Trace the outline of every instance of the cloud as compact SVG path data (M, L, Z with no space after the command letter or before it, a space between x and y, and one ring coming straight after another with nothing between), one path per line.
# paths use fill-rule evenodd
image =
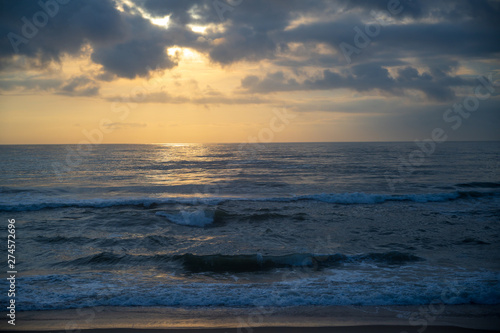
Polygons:
M153 25L147 20L141 17L135 16L128 16L125 18L130 35L125 40L95 47L91 55L91 60L98 64L101 64L106 71L120 77L132 79L138 76L145 77L153 70L164 69L169 69L177 65L177 59L166 54L166 48L173 45L164 31Z
M57 5L57 11L53 8L53 17L48 16L42 9L38 2L22 0L13 2L0 2L0 35L7 37L0 40L0 62L18 55L36 59L45 64L52 61L59 62L64 54L79 55L85 45L90 45L92 50L91 58L93 62L102 65L103 70L117 76L131 79L137 76L145 76L153 69L168 69L176 65L176 60L166 53L166 48L184 39L188 39L193 34L186 29L180 28L173 29L167 34L164 29L152 24L141 16L119 11L112 0L88 0L84 1L74 0L65 5ZM47 21L40 21L40 17L45 17Z
M421 73L415 68L408 66L398 70L397 76L393 77L386 68L377 63L367 63L353 66L347 74L342 74L325 69L321 74L306 78L299 82L297 79L285 76L281 71L269 73L262 78L252 75L247 76L241 80L241 87L246 91L252 93L266 93L292 91L331 90L345 88L360 92L375 90L381 91L396 96L407 91L420 91L430 100L443 101L450 100L455 97L453 87L472 86L476 84L474 80L466 79L456 76L450 76L441 71L437 77L425 72Z
M72 1L65 5L58 5L57 13L42 27L33 26L33 16L44 11L36 1L21 0L0 3L0 35L6 36L11 32L23 37L24 17L37 32L24 43L20 43L16 46L20 54L48 61L59 61L63 54L78 54L84 45L89 44L92 48L92 60L119 77L130 78L147 75L151 68L169 69L177 65L177 59L167 56L165 49L171 46L190 47L207 54L213 62L225 65L240 61L281 60L276 58L278 53L288 53L288 43L327 43L338 51L340 42L353 43L355 25L362 28L369 22L373 22L372 11L387 11L388 0L339 0L335 1L311 0L244 1L227 13L227 20L221 21L211 0L187 1L135 0L135 8L124 6L125 11L120 11L111 0ZM498 1L477 0L463 0L459 1L443 0L436 2L400 0L401 13L390 16L392 23L383 26L380 35L363 53L360 60L371 58L398 59L410 53L422 57L450 55L457 57L472 57L492 55L500 52L500 44L497 40L500 28L497 23L500 16L500 6ZM147 19L141 16L137 7L154 17L170 16L169 29L154 25ZM8 38L3 38L0 43L0 59L13 56L15 52ZM223 25L223 29L208 29L204 36L189 29L191 25ZM339 66L341 58L339 52L336 56Z
M8 37L9 32L23 38L20 43L16 38L17 43L11 43L14 38L2 38L0 42L0 57L8 57L16 54L39 58L45 61L59 61L63 54L78 54L81 50L82 46L88 43L97 45L117 41L125 37L125 22L111 0L72 1L65 5L57 5L52 8L50 17L37 1L21 0L13 2L2 2L0 12L0 35Z
M20 89L24 92L35 91L52 91L62 85L63 81L59 79L49 78L45 78L29 77L25 79L4 79L0 80L0 90L5 91L12 91L16 89Z
M136 128L143 128L147 126L147 124L143 123L122 122L121 122L111 122L103 125L106 129L111 130L118 130Z
M129 98L121 96L108 96L104 98L111 102L115 102L119 103L123 102L128 103L132 102L133 103L157 103L176 104L180 104L187 103L191 100L189 98L181 96L173 96L168 93L164 92L152 92L154 93L142 94Z
M213 11L213 1L203 0L198 1L174 0L167 1L161 0L136 0L135 3L140 7L152 15L158 17L170 16L173 21L182 24L187 24L195 20L193 17L194 16L199 18L198 22L203 21L203 22L214 21L216 17Z
M402 11L392 17L397 20L402 20L411 18L416 20L426 18L459 22L472 19L479 19L485 23L492 24L497 22L498 15L500 8L498 1L492 0L461 0L433 1L431 2L423 0L399 0L390 2L389 0L343 0L346 10L358 9L362 11L365 15L372 11L387 11L389 6L394 4L395 8L402 8Z
M400 0L401 12L390 16L387 11L388 0L309 0L243 1L226 12L222 21L211 0L189 1L135 0L125 5L121 2L121 10L112 0L74 0L65 5L58 5L57 14L47 16L47 22L38 27L34 25L48 2L20 0L0 2L0 35L6 36L0 40L0 71L16 65L16 57L27 57L29 65L41 67L51 62L60 62L64 55L80 56L84 47L89 50L91 62L102 67L96 79L108 82L121 78L131 79L149 76L153 70L170 70L182 59L166 52L172 46L191 48L207 56L212 63L227 66L243 61L265 64L268 73L252 73L241 78L241 89L254 94L265 94L269 92L324 90L347 88L359 92L376 91L396 96L414 91L421 93L427 100L451 100L458 89L470 86L471 81L454 73L466 61L490 62L497 67L500 53L500 2L491 0L442 0L436 1ZM355 44L356 28L364 29L367 24L373 24L381 17L385 20L376 36L372 36L368 44L353 55L351 64L346 62L339 43ZM67 83L59 93L77 96L89 96L98 94L98 84L89 82L83 83ZM159 93L150 95L146 100L167 103L202 102L201 98L193 99ZM155 25L149 18L162 18L166 16L170 18L167 28ZM218 97L221 103L237 103L245 99ZM204 33L192 31L191 25L207 26ZM209 104L215 101L214 97L204 97ZM31 28L33 37L22 34ZM12 33L23 38L12 41ZM42 89L48 82L39 84Z
M99 94L99 85L96 84L95 81L86 76L82 75L82 76L73 77L65 84L59 88L57 94L71 96L95 96Z
M28 76L23 78L15 79L4 79L0 80L0 91L13 91L18 90L24 93L30 93L32 94L41 91L68 96L84 96L89 97L98 95L100 87L94 80L84 75L71 77L67 81L59 78L41 77L33 77Z
M266 34L257 32L250 28L246 27L242 27L230 33L229 33L212 48L209 53L210 58L214 61L225 65L244 60L249 61L257 61L263 59L272 59L276 50L277 44Z
M166 92L155 92L129 98L125 98L121 96L108 96L104 98L110 102L125 103L148 103L171 104L184 104L188 103L204 105L205 104L225 104L229 105L244 104L257 104L270 103L270 100L254 96L237 96L229 97L210 90L206 94L196 97L174 96Z

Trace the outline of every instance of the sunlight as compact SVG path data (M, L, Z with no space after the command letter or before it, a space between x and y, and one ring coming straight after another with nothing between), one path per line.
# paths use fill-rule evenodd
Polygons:
M170 19L170 16L166 16L162 18L148 18L152 23L158 26L162 26L163 27L168 28L168 24Z
M121 12L126 12L125 8L129 8L134 12L141 15L144 18L150 21L152 24L166 28L168 28L168 24L170 19L170 15L166 16L160 18L154 17L147 12L141 7L136 5L133 1L129 0L120 0L116 2L116 8Z
M202 33L200 34L205 34L208 27L209 26L197 26L191 25L189 26L193 32Z
M196 143L156 143L156 145L159 145L167 147L181 147L190 146L199 145Z
M176 56L176 54L181 54L184 59L201 59L201 57L199 53L194 51L191 49L187 48L183 48L175 46L167 49L167 54L170 56Z

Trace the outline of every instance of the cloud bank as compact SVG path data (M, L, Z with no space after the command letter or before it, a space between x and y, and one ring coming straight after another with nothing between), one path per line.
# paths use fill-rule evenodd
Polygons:
M99 82L146 77L154 70L170 70L179 64L180 56L167 53L169 47L189 48L207 56L212 63L223 68L242 62L256 63L265 62L271 70L265 73L252 73L241 78L237 94L265 94L296 91L330 91L345 89L358 93L384 94L398 96L419 93L423 101L452 101L460 91L474 85L473 74L498 71L500 48L500 0L440 0L436 1L402 0L307 0L180 1L144 0L127 1L95 0L20 0L0 2L0 71L10 71L20 55L28 59L26 67L60 62L64 55L78 56L86 47L91 49L90 60L101 68L100 75L83 74L59 85L54 82L24 83L32 88L49 89L58 86L56 93L77 96L96 96L99 92ZM464 63L480 63L483 68L469 68L469 73L458 73ZM180 102L178 98L152 95L149 100ZM13 81L1 84L0 88L6 90L21 83ZM169 17L167 26L156 25L154 19Z

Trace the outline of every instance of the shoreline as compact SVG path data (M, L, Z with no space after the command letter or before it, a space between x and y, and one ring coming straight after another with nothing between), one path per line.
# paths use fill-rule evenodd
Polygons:
M25 311L16 313L16 326L8 325L6 317L0 324L0 330L31 332L43 331L84 332L92 333L115 332L131 333L143 330L174 333L207 332L217 333L226 332L252 332L256 333L279 332L348 332L360 332L369 328L371 332L418 332L425 327L425 332L438 332L446 329L446 332L483 332L500 330L500 305L451 305L435 304L433 305L387 306L303 306L280 308L276 307L248 308L176 308L144 307L101 307L63 310Z
M402 333L413 332L419 332L414 327L408 326L369 325L363 326L333 327L262 327L239 330L235 328L207 329L147 329L148 332L155 333L227 333L231 332L266 333L300 333L304 332L311 333L364 333L368 332L373 333ZM144 332L144 329L85 329L81 330L58 330L44 331L40 330L18 331L16 332L37 333L45 333L49 332L54 333L82 332L87 333L135 333ZM425 330L426 333L439 333L443 332L452 333L483 333L498 332L498 330L480 330L464 328L452 326L428 326Z

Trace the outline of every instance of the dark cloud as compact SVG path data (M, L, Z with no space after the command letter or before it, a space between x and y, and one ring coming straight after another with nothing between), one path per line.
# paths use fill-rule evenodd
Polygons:
M98 45L115 41L125 38L126 31L124 19L116 9L112 1L106 0L71 1L67 4L63 5L54 1L44 2L52 4L50 11L51 17L37 1L22 0L18 1L0 1L0 34L2 38L0 42L0 57L8 57L17 54L33 57L38 57L46 61L59 61L62 54L78 54L81 50L82 46L89 43Z
M253 29L246 27L242 27L237 30L227 34L224 38L221 43L217 44L209 53L211 59L214 61L225 65L244 60L249 61L257 61L263 59L273 59L277 46L273 40L266 34L257 32Z
M146 76L152 68L168 69L176 65L176 61L166 54L166 48L176 43L175 37L180 41L189 40L189 36L194 37L187 29L177 28L167 34L164 28L153 25L147 20L139 16L118 11L113 0L74 0L64 5L50 6L53 17L49 16L36 1L21 0L14 2L2 1L0 11L0 33L3 37L0 42L0 58L3 62L17 54L31 58L35 58L45 64L51 61L59 62L64 54L79 55L85 45L90 45L93 51L91 57L94 62L103 66L103 70L120 77L131 78L138 76ZM40 3L58 4L54 0Z
M136 0L135 3L150 14L156 17L161 17L170 16L171 20L180 24L185 24L197 22L198 23L204 23L213 22L217 19L214 11L213 13L213 1L203 0L171 0L167 1L163 0Z
M59 88L57 94L71 96L95 96L99 94L99 85L95 81L90 78L86 76L82 75L82 76L73 77L65 84Z
M15 55L22 55L29 59L28 64L41 67L50 62L59 62L63 55L79 55L85 46L91 46L91 60L103 67L96 79L106 81L122 78L146 77L154 70L167 70L177 65L179 58L167 55L166 48L174 46L189 47L207 55L213 63L224 66L243 61L252 62L266 61L269 65L280 66L269 74L259 73L243 78L241 86L246 92L259 93L305 90L324 90L346 88L361 92L375 90L394 95L403 94L409 91L419 91L431 100L445 100L453 98L456 90L471 85L470 80L459 77L455 72L465 60L496 61L500 53L500 1L486 0L438 0L434 1L408 0L282 0L270 1L258 0L234 2L220 1L231 8L221 16L212 0L134 0L136 7L123 6L123 11L118 10L116 3L110 0L73 0L64 5L59 3L56 14L48 16L41 8L58 2L54 0L31 1L0 1L0 71L18 65ZM362 47L356 44L357 28L366 32L366 26L380 20L382 11L386 11L382 16L380 30ZM141 10L153 17L170 16L169 29L154 25L140 14ZM352 63L347 62L340 47L341 42L358 47L356 53L352 54ZM190 25L210 25L204 34L192 32ZM96 86L88 86L79 93L90 95L97 92ZM402 10L392 14L386 10L395 1ZM79 94L68 86L59 93ZM47 16L47 22L38 27L32 25ZM307 72L315 71L317 75L304 74L304 67L310 67Z
M306 1L296 0L286 0L266 1L262 0L242 1L219 1L227 10L220 16L218 12L216 2L212 0L188 1L137 0L136 3L151 15L161 17L169 14L171 19L174 23L191 24L222 24L226 27L224 34L215 29L208 37L213 40L218 40L207 50L205 46L194 42L191 46L203 51L207 51L210 57L214 62L225 65L240 61L258 61L264 59L272 59L277 51L286 45L279 42L279 36L292 20L297 18L304 14L311 14L323 12L330 7L329 1L313 0Z
M329 90L346 88L361 92L376 90L398 96L407 91L419 91L425 94L431 100L443 101L450 100L456 96L452 87L476 85L475 81L461 78L457 76L442 75L437 78L426 72L421 73L415 68L409 66L398 70L394 78L388 70L377 63L367 63L353 66L349 74L345 75L328 70L324 70L321 74L311 78L307 78L299 82L296 78L286 77L282 71L268 74L262 78L253 75L242 78L241 87L251 93L266 93L288 91Z
M378 12L388 12L394 20L402 20L408 18L416 19L416 20L424 18L449 21L460 22L479 19L485 24L493 24L498 23L498 17L500 10L500 3L496 0L436 0L432 1L418 0L346 0L338 2L343 4L346 11L353 10L358 10L366 15L373 11ZM393 13L389 13L390 8L397 9Z
M94 62L102 65L108 72L120 77L132 79L138 76L146 76L154 68L159 68L164 69L174 67L177 63L175 59L168 56L165 49L165 44L160 40L154 39L135 39L114 45L97 48L92 54L91 58Z
M11 91L18 90L23 93L31 93L41 91L51 92L59 95L72 96L84 96L88 97L93 96L97 96L99 93L100 86L91 78L85 75L73 77L66 81L54 78L32 77L26 77L22 79L6 79L0 80L0 91Z
M357 52L351 52L350 58L355 63L378 60L395 60L409 57L418 58L424 60L430 58L448 56L457 59L463 59L493 57L500 53L500 43L497 38L500 33L500 24L494 27L487 27L476 21L470 21L460 24L454 24L449 22L393 24L380 27L379 33L373 37L355 39L359 34L353 28L359 28L366 37L365 26L360 17L349 14L337 20L330 22L322 22L299 26L286 32L282 35L288 42L305 43L313 41L327 44L337 51L337 55L331 55L336 58L338 66L348 65L349 61L344 58L343 51L340 45L344 43L356 48Z

